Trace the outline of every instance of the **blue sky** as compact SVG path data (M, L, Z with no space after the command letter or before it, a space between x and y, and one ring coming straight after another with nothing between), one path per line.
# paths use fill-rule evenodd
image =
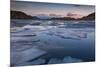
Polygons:
M43 14L50 15L48 14L53 14L63 16L67 16L67 13L69 15L70 14L75 17L77 17L75 18L85 16L91 13L95 12L95 6L91 5L81 5L67 4L63 4L51 3L47 3L35 2L31 2L17 1L16 2L14 1L12 2L11 3L11 10L22 11L28 14L28 15L35 16L33 15Z

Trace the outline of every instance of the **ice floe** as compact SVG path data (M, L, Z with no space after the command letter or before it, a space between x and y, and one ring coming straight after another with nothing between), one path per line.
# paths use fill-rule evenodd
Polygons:
M85 38L87 38L87 31L84 29L77 29L79 30L75 29L60 28L57 26L40 26L26 25L26 26L19 28L13 28L16 30L12 30L11 33L11 48L12 46L11 51L11 64L16 66L17 65L29 65L34 64L32 65L40 64L44 64L46 60L47 59L38 58L39 57L44 55L48 52L45 50L45 51L41 49L49 49L51 50L60 49L59 47L58 49L59 45L62 46L63 44L63 42L60 43L62 44L57 45L59 44L62 39L66 40L67 39L72 39L76 41L78 42L80 42L76 40L79 40ZM57 58L51 58L48 63L48 64L59 63L65 63L78 62L82 62L82 60L77 58L74 58L70 56L67 56L61 59ZM59 40L55 40L55 39L59 39ZM37 57L38 59L36 59ZM69 46L68 47L69 49ZM37 60L34 60L35 59Z
M49 60L48 64L53 64L60 63L64 62L60 59L56 58L53 58Z
M53 58L49 60L48 64L52 64L61 63L73 63L78 62L82 62L82 60L81 59L73 58L71 56L67 56L61 59L59 58Z
M71 63L78 62L82 62L82 60L81 59L73 58L70 56L66 56L65 58L64 56L63 62L66 63Z
M14 51L11 52L11 56L12 60L11 58L11 64L17 66L15 65L19 65L20 63L20 65L25 63L30 60L33 59L37 58L45 54L46 54L46 52L35 48L31 48L23 51L18 52L20 51L16 52L18 51L14 52Z

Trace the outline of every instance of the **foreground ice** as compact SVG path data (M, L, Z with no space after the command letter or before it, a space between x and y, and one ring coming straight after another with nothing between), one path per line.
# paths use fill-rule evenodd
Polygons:
M45 60L43 59L39 59L35 60L31 62L26 62L19 64L18 63L18 67L20 66L24 66L37 65L44 64L45 62ZM15 67L16 67L16 66L15 65Z
M24 65L26 62L27 64L29 60L33 59L34 61L34 59L39 57L45 54L47 52L43 51L39 50L40 49L30 48L32 49L28 49L23 51L19 51L13 52L15 51L11 52L11 59L12 57L11 61L12 65Z
M62 63L71 63L78 62L82 62L82 60L81 59L73 58L71 56L67 56L62 59L56 58L49 59L51 60L47 63L49 64Z
M63 63L63 61L61 59L53 58L49 60L51 61L48 62L48 64L54 64L59 63Z
M24 29L31 29L35 31L41 31L51 29L55 27L56 29L56 26L37 26L27 25L22 28Z
M78 40L82 38L86 38L87 37L87 33L89 33L83 29L78 30L80 31L73 29L69 29L56 27L56 29L55 27L52 31L52 29L47 31L46 33L49 35L52 35L57 36L64 39L74 39Z
M80 62L82 62L82 60L81 59L73 58L70 56L66 56L63 60L63 62L68 63Z
M36 34L40 32L41 33L41 32L44 32L44 35L46 33L50 35L54 35L65 39L80 39L80 38L86 38L87 37L87 32L89 31L84 29L78 29L78 30L75 30L75 29L59 28L59 26L32 26L32 25L26 25L26 26L22 27L23 31L20 33L19 34L21 35L22 34L22 35L30 35L30 36L35 36L35 32ZM17 35L18 35L18 32ZM44 32L45 31L45 32Z
M22 28L21 27L20 32L15 32L15 31L11 33L11 65L14 66L24 65L33 64L41 64L40 60L41 62L41 59L37 60L38 58L46 54L46 51L41 50L37 48L36 42L37 42L41 41L37 38L35 33L33 32L31 31L33 30L27 30ZM16 28L16 31L19 31L19 28ZM34 60L34 62L29 62L30 60Z
M93 28L92 30L88 28L87 29L81 28L77 29L69 28L60 28L57 26L37 26L27 25L21 28L14 28L15 30L11 32L11 48L12 46L11 51L11 64L16 66L17 65L30 65L43 64L45 63L45 59L39 58L39 57L44 55L49 52L45 50L51 50L52 52L52 49L57 50L57 49L61 50L60 49L56 47L62 47L60 46L65 47L63 46L64 44L68 45L68 48L65 49L69 49L71 50L68 50L71 52L72 50L69 48L71 48L75 51L76 48L78 51L77 46L82 47L83 50L85 48L81 46L83 45L78 44L83 41L81 41L79 42L78 40L87 38L88 34L88 32L93 32ZM79 59L70 57L70 56L71 55L67 56L62 59L55 58L51 58L48 63L48 64L57 63L65 63L76 62L80 62L83 60ZM75 42L78 46L75 45L75 44L70 47L70 44L72 41L72 39L74 44ZM44 50L39 49L39 48L43 48ZM74 50L72 47L75 47ZM69 44L65 44L68 43L69 43ZM89 47L84 47L87 48ZM19 32L16 32L17 31ZM65 42L67 43L64 43ZM37 60L34 60L35 59Z

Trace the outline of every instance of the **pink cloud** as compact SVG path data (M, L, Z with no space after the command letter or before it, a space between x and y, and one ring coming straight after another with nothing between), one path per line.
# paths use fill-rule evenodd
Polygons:
M78 18L84 17L82 15L74 13L69 13L68 12L67 17Z

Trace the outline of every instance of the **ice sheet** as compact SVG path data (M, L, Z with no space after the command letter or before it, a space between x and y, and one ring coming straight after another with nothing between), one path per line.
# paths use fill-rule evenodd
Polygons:
M17 52L12 51L11 54L11 59L12 57L11 61L12 65L16 65L23 64L32 59L38 58L38 57L43 55L47 53L46 52L35 48L30 48L32 49L28 49L23 51L15 51Z

